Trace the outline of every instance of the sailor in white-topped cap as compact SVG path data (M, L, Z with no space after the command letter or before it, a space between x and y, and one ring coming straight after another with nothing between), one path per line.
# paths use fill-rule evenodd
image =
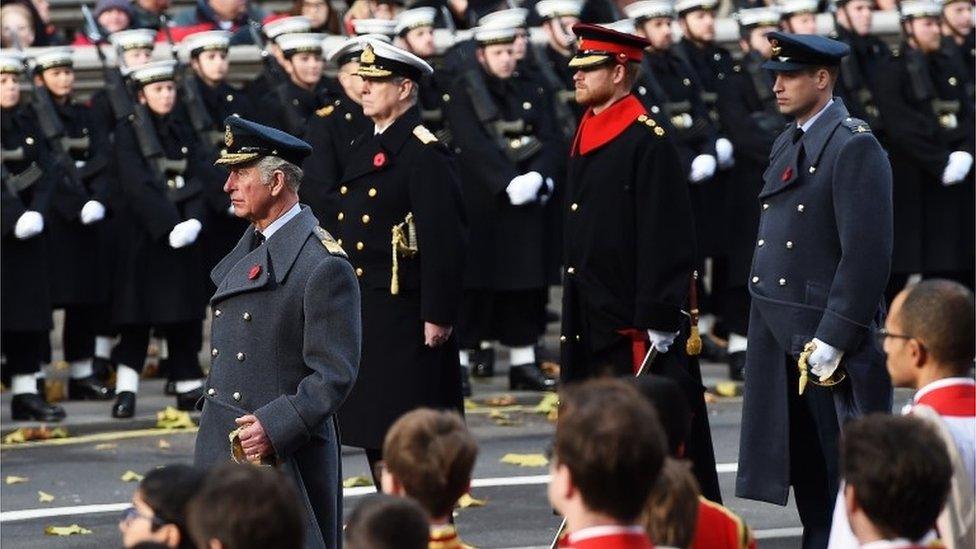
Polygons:
M941 28L947 46L954 46L962 56L964 65L968 68L969 86L973 87L973 82L976 77L976 30L973 15L975 3L971 0L942 0L943 10Z
M362 294L362 354L357 381L339 412L341 443L365 449L374 478L378 477L384 437L391 424L406 411L421 407L461 411L463 407L456 341L451 332L456 319L464 255L464 214L453 156L421 122L416 106L418 81L433 70L428 63L405 50L372 39L364 45L357 72L363 79L363 111L373 124L354 140L339 188L341 210L336 216L336 237L341 239L357 276ZM403 237L391 250L391 230Z
M842 59L840 75L834 89L836 95L841 98L852 116L866 121L878 139L884 143L884 124L880 118L875 99L876 76L879 67L891 52L886 42L873 34L873 18L876 8L875 0L831 0L829 6L834 19L834 30L828 37L849 44L852 54Z
M50 273L52 308L64 310L66 320L59 335L63 342L64 357L72 369L68 390L71 399L104 400L112 398L112 391L94 375L93 362L96 332L96 313L107 313L108 265L98 269L96 262L111 261L99 253L105 247L101 244L108 235L100 222L106 217L106 205L112 202L111 192L114 173L110 169L111 148L107 128L97 122L90 107L73 98L75 79L71 48L57 47L39 50L32 60L35 86L49 93L53 108L50 113L63 126L63 135L58 136L63 154L52 155L52 161L65 173L72 174L72 184L54 186L51 202L59 205L46 220L49 251L61 266Z
M267 38L272 41L282 35L292 33L306 33L311 32L312 24L309 18L299 15L278 18L264 24L261 30Z
M542 0L535 5L535 10L542 20L542 27L547 37L547 44L533 44L534 58L543 82L553 95L556 120L567 142L572 139L579 119L583 115L583 110L576 101L573 78L576 69L569 67L569 60L574 54L576 38L571 30L575 24L579 23L582 3L577 0Z
M124 122L116 129L115 158L118 181L125 181L126 191L118 196L118 240L115 277L112 287L112 322L119 327L121 339L112 352L112 361L117 364L116 401L112 409L112 417L129 418L135 413L140 374L145 360L149 334L152 329L165 333L169 354L170 380L175 382L178 409L192 410L202 394L202 374L198 357L204 309L210 291L203 281L202 246L199 237L206 216L205 193L206 178L213 175L205 150L190 127L174 118L177 95L174 79L175 62L168 60L148 64L131 71L129 78L137 91L137 99L144 108L137 112L138 122L155 134L163 150L162 162L145 158L139 144L133 122Z
M352 23L354 31L356 35L379 34L387 36L392 39L395 36L397 23L393 20L371 18L369 19L355 19Z
M428 27L433 28L437 12L436 8L430 7L420 7L403 11L397 17L395 21L395 34L399 37L403 38L413 29L427 28Z
M780 11L782 19L781 28L786 32L796 34L817 34L816 15L818 12L818 0L782 0L776 4Z
M131 29L112 33L108 38L122 58L121 66L132 68L149 62L155 45L156 32L150 29Z
M354 138L372 128L372 121L363 114L362 97L363 79L356 74L359 68L359 59L366 43L387 40L386 35L366 35L348 39L327 54L329 63L337 67L337 88L330 98L330 102L316 111L310 119L303 139L313 147L314 154L308 156L303 163L303 182L300 192L301 201L310 207L322 226L332 234L336 234L340 199L339 181L349 158L349 152Z
M527 19L529 11L523 8L511 8L497 11L487 14L478 20L478 28L474 30L488 31L486 29L515 29L515 40L513 43L513 50L517 61L523 60L526 56L528 45L528 36Z
M599 26L618 32L626 34L637 34L636 21L632 18L626 18L614 22L598 24Z
M23 57L19 52L6 50L0 50L0 74L8 74L19 75L23 73L24 69L24 64Z
M642 24L647 20L660 18L667 19L673 19L675 16L674 8L670 0L640 0L624 7L624 11L628 18L634 19L639 29Z
M446 146L450 146L451 137L444 119L444 103L450 100L449 92L454 73L445 70L443 58L436 55L433 27L437 11L432 7L420 7L402 12L397 18L397 36L395 44L422 59L436 69L434 73L421 79L418 105L421 111L421 120Z
M225 52L229 49L231 34L229 31L217 30L211 31L204 31L191 34L185 37L179 45L181 50L188 58L193 58L205 51L221 50Z
M546 204L561 173L565 155L560 152L562 136L554 124L549 90L518 70L517 57L514 50L520 28L499 24L496 18L474 29L476 67L456 79L446 108L461 172L462 189L469 217L471 239L464 281L464 293L458 327L462 363L477 377L493 377L495 341L511 352L509 379L512 389L548 390L556 384L541 372L533 346L540 336L538 319L544 317L546 274L549 260L544 243L548 241Z
M251 104L257 105L272 88L282 83L288 78L284 67L285 59L276 39L289 33L311 33L311 21L305 16L288 16L274 19L264 24L261 31L267 38L266 48L273 58L264 60L264 67L261 72L244 86L244 92Z
M297 136L304 133L307 122L314 112L327 104L329 91L327 79L323 77L324 66L323 51L323 34L315 33L288 33L277 37L276 42L282 53L284 69L288 76L288 80L275 86L264 96L259 104L268 108L257 109L255 117L258 122L277 128Z
M432 58L436 52L433 30L434 22L436 15L436 10L431 7L422 7L404 11L398 16L395 29L397 45L424 59Z

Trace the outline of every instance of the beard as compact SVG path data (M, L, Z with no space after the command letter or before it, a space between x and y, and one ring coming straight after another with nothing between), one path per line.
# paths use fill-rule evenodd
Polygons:
M582 105L589 107L601 105L606 103L613 97L614 89L612 85L605 86L578 88L575 89L575 97L577 102Z

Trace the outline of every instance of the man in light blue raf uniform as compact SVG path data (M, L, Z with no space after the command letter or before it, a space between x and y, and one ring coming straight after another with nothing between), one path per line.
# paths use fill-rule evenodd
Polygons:
M848 45L818 36L771 32L772 57L762 67L775 73L774 91L780 112L795 119L774 142L760 195L761 216L749 283L751 304L739 465L735 496L786 505L791 485L804 531L804 548L826 548L838 479L838 438L844 422L867 413L890 411L892 392L882 353L871 334L883 324L883 295L889 274L892 245L892 175L888 159L866 122L850 116L842 101L832 95L841 58L849 53Z

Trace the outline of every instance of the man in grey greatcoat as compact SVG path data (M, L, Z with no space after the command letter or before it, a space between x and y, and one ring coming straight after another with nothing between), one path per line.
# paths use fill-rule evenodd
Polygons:
M294 481L306 512L305 547L332 548L341 546L342 491L340 450L334 414L351 389L357 375L361 343L360 299L357 279L342 249L318 224L310 209L297 203L302 161L312 150L308 144L284 132L236 117L226 118L225 150L217 162L231 169L223 190L229 194L236 215L252 222L234 249L210 273L217 289L212 299L212 363L204 394L195 452L195 464L208 467L230 460L276 466Z
M746 362L746 376L736 496L785 505L792 485L803 530L803 547L827 547L833 503L838 489L838 436L845 421L872 412L890 412L893 393L882 353L871 334L883 325L885 287L889 275L892 246L892 175L888 158L865 122L851 117L841 100L832 96L840 59L849 52L849 46L823 37L772 32L768 35L773 55L762 67L776 73L773 88L780 112L795 119L774 142L760 195L761 215L749 283L752 298ZM801 361L807 366L806 384L798 366ZM844 373L846 379L830 386Z

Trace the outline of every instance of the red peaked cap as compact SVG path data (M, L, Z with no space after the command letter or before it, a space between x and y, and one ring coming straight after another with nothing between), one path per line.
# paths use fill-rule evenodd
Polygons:
M645 48L651 45L649 41L641 37L612 30L598 25L579 23L572 27L573 32L579 39L577 58L582 58L602 55L606 56L608 61L612 58L616 61L621 63L627 61L640 62Z

